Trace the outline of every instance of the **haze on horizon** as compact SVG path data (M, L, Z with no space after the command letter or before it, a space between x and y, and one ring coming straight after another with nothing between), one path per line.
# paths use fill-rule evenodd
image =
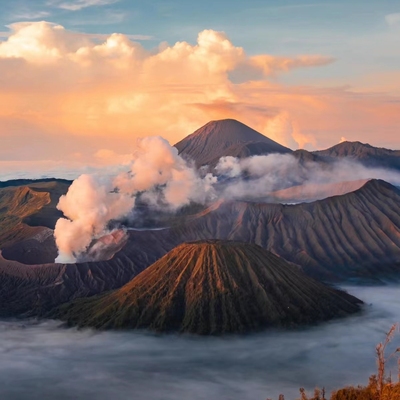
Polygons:
M0 148L1 179L65 173L90 172L96 167L121 165L128 162L138 137L160 135L173 144L211 120L229 118L239 120L289 148L322 149L344 140L367 142L375 146L397 148L400 122L400 10L397 1L313 2L288 0L215 2L208 0L194 4L181 1L130 2L126 0L23 0L3 3L0 18Z

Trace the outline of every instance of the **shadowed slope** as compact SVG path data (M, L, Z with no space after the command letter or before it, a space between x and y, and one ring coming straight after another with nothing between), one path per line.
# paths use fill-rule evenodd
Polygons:
M242 158L257 155L273 153L288 153L292 151L238 121L231 119L225 119L227 120L211 121L175 145L178 150L180 155L187 159L195 161L197 167L205 165L215 166L221 157L226 156L230 156Z
M315 151L312 154L323 160L333 160L343 158L348 158L356 160L369 167L380 167L385 168L400 169L400 150L392 150L384 148L373 147L373 146L356 141L357 142L351 142L345 141L325 150Z
M23 219L32 214L37 212L51 202L49 193L37 192L23 185L22 187L9 187L0 189L0 247L20 240L33 235L37 234L40 229L36 229L23 224Z
M60 196L67 192L69 185L68 181L47 180L43 182L29 181L29 186L15 186L20 181L3 182L4 187L0 189L0 247L7 258L18 258L20 261L34 259L37 264L54 260L57 254L52 231L57 220L63 215L56 207Z
M144 241L140 243L140 249L126 247L121 250L110 260L94 262L85 262L74 264L49 264L25 265L15 261L5 260L0 253L0 316L5 317L15 316L23 314L34 315L40 315L54 307L79 297L90 296L119 288L141 272L147 266L154 261L152 249L153 245Z
M69 186L72 182L71 180L55 178L44 178L42 179L13 179L5 181L0 181L0 188L10 187L17 186L29 186L33 185L36 186L40 186L48 184L54 184L52 183L63 184Z
M370 181L355 192L311 203L294 205L269 204L245 202L218 202L208 209L194 216L179 219L169 229L129 231L126 245L109 260L104 261L66 265L55 264L41 265L26 265L0 258L0 314L9 316L24 313L41 313L53 307L78 297L92 295L119 288L169 251L183 242L207 239L234 240L258 244L291 262L300 265L308 275L325 280L344 281L351 279L363 281L400 278L400 191L384 181ZM33 249L14 245L13 255L26 250L26 258Z
M217 203L207 211L188 219L184 222L165 231L140 233L132 232L127 246L136 246L136 242L148 241L155 243L154 250L159 254L158 249L170 249L187 240L211 239L234 240L255 243L283 257L287 260L302 266L305 272L314 277L326 280L337 280L358 279L367 281L396 276L400 278L400 190L383 181L371 180L355 192L310 203L291 205L228 201Z
M255 245L233 242L211 241L204 241L182 244L170 252L119 290L103 296L87 299L81 299L61 308L61 317L72 324L102 328L147 328L158 331L174 331L204 334L243 333L267 327L284 326L288 327L321 321L357 312L361 301L347 294L326 286L308 277L282 259Z

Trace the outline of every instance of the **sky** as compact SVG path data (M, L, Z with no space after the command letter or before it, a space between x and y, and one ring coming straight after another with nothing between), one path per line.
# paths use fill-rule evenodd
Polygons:
M33 175L58 175L76 171L87 172L103 166L118 166L127 162L138 137L163 135L172 145L212 119L235 118L290 148L323 149L345 140L363 142L382 147L400 149L400 3L396 0L309 1L261 0L182 1L74 0L0 0L0 179Z

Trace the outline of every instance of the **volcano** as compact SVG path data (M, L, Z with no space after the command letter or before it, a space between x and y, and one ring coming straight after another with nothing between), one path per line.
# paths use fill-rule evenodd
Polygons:
M351 314L360 310L361 301L346 293L324 285L310 278L281 258L256 245L228 241L209 240L185 243L171 251L120 289L103 296L76 300L68 305L62 307L56 316L66 320L72 325L87 326L102 329L136 328L153 330L159 332L184 332L202 335L232 333L245 333L269 327L289 327L313 323Z
M85 262L73 264L54 264L47 260L57 252L51 230L44 227L32 227L20 222L17 236L11 230L6 241L14 243L3 248L0 257L0 315L8 317L22 314L41 315L58 306L80 297L91 296L120 288L170 251L184 242L213 239L238 241L257 244L296 265L300 265L305 273L312 278L334 282L369 282L392 281L400 278L400 190L385 182L371 180L354 192L310 203L292 205L272 204L251 202L219 201L205 210L192 215L183 216L163 230L129 230L126 236L116 232L96 242L91 251L105 254L102 245L111 243L105 258L95 262ZM19 194L20 206L9 211L13 217L25 215L23 197ZM29 217L33 222L36 213Z
M264 155L274 153L292 153L290 149L281 145L242 123L236 120L230 119L211 121L191 134L175 145L181 156L189 160L193 160L198 167L207 165L211 167L215 167L221 157L228 156L243 158L258 155Z

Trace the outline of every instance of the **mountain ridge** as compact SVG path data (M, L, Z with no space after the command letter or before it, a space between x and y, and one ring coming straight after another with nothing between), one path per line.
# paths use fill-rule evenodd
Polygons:
M363 143L358 141L353 142L345 141L326 149L312 152L313 155L316 156L319 161L333 161L345 158L357 161L368 167L385 168L400 170L400 150L393 150L381 147L375 147L367 143Z

